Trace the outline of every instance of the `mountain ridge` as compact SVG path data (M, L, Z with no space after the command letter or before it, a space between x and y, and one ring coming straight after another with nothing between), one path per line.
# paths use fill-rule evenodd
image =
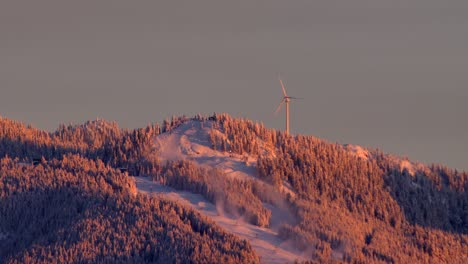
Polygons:
M226 114L216 114L212 116L176 117L139 129L129 130L119 129L116 123L99 120L73 126L60 126L57 131L48 133L8 119L0 118L1 156L9 156L22 162L29 161L34 157L43 157L47 160L62 159L64 154L82 155L90 160L100 160L107 166L126 169L132 175L148 176L155 181L174 188L200 194L215 204L220 203L232 213L236 212L253 224L266 227L272 224L271 211L286 206L293 216L294 222L275 222L278 238L293 244L296 249L307 253L307 259L321 262L336 261L359 263L376 262L423 262L442 263L450 260L461 263L468 259L466 250L468 227L468 177L466 173L435 164L427 165L353 145L343 145L304 135L289 136L279 131L268 129L259 123L248 120L233 118Z

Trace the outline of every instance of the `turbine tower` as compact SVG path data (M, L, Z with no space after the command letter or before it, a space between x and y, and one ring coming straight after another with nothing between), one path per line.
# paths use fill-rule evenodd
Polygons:
M289 107L289 105L290 101L291 103L291 99L303 99L289 96L287 95L285 87L282 80L280 79L279 79L282 89L283 93L283 97L278 107L275 112L277 115L284 103L286 106L286 128L285 132L288 136L289 135L290 129Z

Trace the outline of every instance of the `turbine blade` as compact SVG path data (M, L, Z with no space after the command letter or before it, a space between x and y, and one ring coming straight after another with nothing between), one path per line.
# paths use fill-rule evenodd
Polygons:
M285 88L282 80L280 79L279 79L282 89L284 96L285 97L287 97L286 89Z
M276 114L274 115L277 115L279 111L284 103L284 101L286 100L282 99L278 107L274 113Z
M288 97L291 99L303 99L305 98L295 97Z

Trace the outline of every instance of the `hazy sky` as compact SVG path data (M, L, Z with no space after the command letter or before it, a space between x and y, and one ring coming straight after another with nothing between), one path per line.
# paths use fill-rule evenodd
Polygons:
M116 121L123 127L132 128L163 120L171 115L222 112L263 122L268 127L284 129L284 112L276 118L273 114L282 96L276 74L281 73L290 95L306 99L291 104L291 128L293 132L313 135L333 141L363 145L406 156L418 161L443 163L458 169L468 169L468 0L314 0L294 1L290 0L182 1L109 1L42 1L0 0L0 115L25 122L44 129L53 130L61 123L77 123L98 117Z

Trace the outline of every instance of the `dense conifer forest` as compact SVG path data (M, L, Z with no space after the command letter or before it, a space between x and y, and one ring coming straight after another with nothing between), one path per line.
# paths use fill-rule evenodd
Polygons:
M185 263L190 260L194 263L215 263L220 261L228 263L249 263L258 261L249 244L227 233L197 213L176 203L136 194L134 183L127 176L101 162L89 160L78 155L67 154L60 160L54 159L35 166L23 164L8 157L1 158L0 163L0 238L2 246L0 250L0 262L5 263L142 263L146 262L169 263Z
M191 210L172 202L138 195L127 174L152 177L156 181L174 188L200 194L213 203L221 203L227 211L241 213L249 223L265 227L270 226L271 213L267 205L287 207L295 219L278 227L280 238L293 244L314 262L379 263L468 263L468 174L434 164L426 165L415 163L374 150L368 150L365 156L358 155L345 146L308 136L289 136L252 121L233 118L225 114L216 114L209 117L177 117L139 129L131 130L120 129L116 123L98 120L78 125L63 125L50 133L4 118L0 118L0 196L1 200L0 239L5 246L0 249L0 261L12 263L49 262L184 262L191 259L194 263L221 262L226 263L259 262L248 243L232 236ZM232 179L216 168L204 168L186 160L161 162L153 142L158 135L171 132L189 120L201 122L212 129L209 138L214 150L257 158L255 179ZM29 164L36 158L43 159L37 167ZM120 168L128 169L128 174L120 172Z
M214 146L229 144L230 149L240 154L247 152L258 156L258 177L275 186L280 186L285 182L291 185L296 195L286 197L297 219L297 225L284 224L280 230L280 236L286 240L293 240L299 248L312 251L313 258L322 262L339 259L347 262L422 263L465 263L468 259L468 174L437 165L426 166L419 164L411 172L406 168L401 168L400 163L406 160L383 154L377 150L369 152L369 158L362 158L347 150L345 146L331 143L308 136L288 136L280 132L266 129L257 123L232 118L227 115L220 115L216 118L218 125L227 136L223 143L221 138L213 138ZM260 143L274 148L274 155L264 155L259 147Z

